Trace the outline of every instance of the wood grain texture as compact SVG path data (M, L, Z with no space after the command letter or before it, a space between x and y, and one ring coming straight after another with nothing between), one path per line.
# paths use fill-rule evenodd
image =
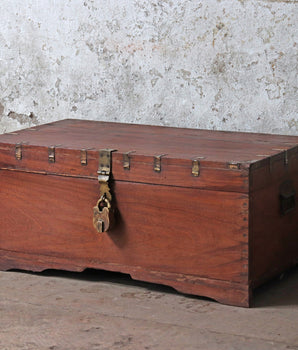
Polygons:
M285 165L283 156L274 163L274 166L270 168L269 166L256 169L251 175L250 214L250 263L251 269L250 274L250 278L254 286L258 286L266 281L298 263L298 154L293 154L288 160L288 164ZM283 215L280 208L280 189L282 184L289 180L295 195L295 208L287 214Z
M221 132L201 130L172 128L77 120L65 120L23 130L15 134L0 135L0 168L70 176L91 177L96 178L98 166L98 150L105 148L117 149L113 154L113 175L115 180L216 190L248 193L249 189L248 179L250 166L261 163L270 157L272 162L287 149L289 154L294 152L298 153L298 137L228 132ZM200 176L196 177L192 176L192 160L199 157L200 161ZM131 164L129 171L123 169L123 153L134 151L130 156ZM154 156L163 154L160 173L154 171ZM55 146L55 163L48 162L48 150L49 146ZM15 145L22 143L22 160L15 159ZM87 166L81 166L81 149L86 149L87 155ZM228 168L230 163L239 164L233 169Z
M81 272L87 268L93 268L130 274L133 279L143 281L161 284L173 287L178 291L183 293L204 296L214 299L223 304L247 307L251 306L252 300L252 289L246 284L236 283L232 282L199 277L191 275L164 272L147 270L141 267L128 266L106 263L95 261L89 261L86 266L86 260L78 259L71 259L59 257L54 258L50 256L7 251L0 249L0 270L8 270L12 268L40 272L49 269L61 269L61 265L65 271L72 271Z
M248 161L265 158L269 155L279 153L276 149L284 148L288 149L298 144L298 137L261 134L226 132L191 129L175 128L156 126L114 123L69 119L40 126L18 132L18 135L8 134L0 136L0 142L14 144L22 142L37 146L46 146L61 145L58 147L71 149L92 148L96 149L107 148L115 148L121 153L133 150L138 154L150 156L166 153L169 158L188 159L200 156L214 162Z
M105 263L142 268L147 271L155 271L196 276L202 278L226 281L248 285L248 196L243 194L176 188L164 186L115 182L114 187L118 211L116 227L108 233L96 234L92 222L92 209L97 200L98 184L95 180L62 177L5 171L0 171L0 193L1 223L0 249L12 252L22 252L72 260L82 259L86 267L101 266ZM31 269L36 265L33 259Z
M10 134L0 136L0 269L21 268L38 271L48 268L79 270L89 267L99 268L128 273L137 279L171 285L179 291L208 296L225 303L244 306L251 305L251 289L298 262L298 214L297 210L298 176L298 137L171 128L73 120L65 120ZM97 179L99 160L98 150L102 148L111 148L119 150L113 153L112 166L112 190L115 199L116 213L116 225L109 233L98 234L93 227L93 208L99 197L99 185ZM287 180L292 180L295 192L296 208L285 216L280 215L280 185ZM200 156L200 176L196 177L191 173L192 160ZM123 169L123 152L136 151L130 155L130 170ZM161 161L161 172L154 171L154 155L166 154ZM48 146L55 146L55 162L48 162ZM18 160L15 156L16 143L22 143L22 157ZM87 165L81 165L81 149L87 149Z
M116 180L174 186L238 192L248 193L248 170L246 167L234 170L227 169L226 164L221 163L207 164L201 160L201 170L199 178L192 176L192 161L190 157L188 160L171 159L166 157L162 159L162 172L154 172L154 157L132 154L130 161L130 170L123 169L123 155L119 153L115 152L112 159L113 178ZM1 145L0 146L0 168L4 169L19 170L29 172L37 172L42 173L93 178L97 178L97 172L99 165L99 156L98 151L88 151L88 162L87 166L82 166L80 162L80 150L74 150L57 148L55 156L57 162L53 163L48 163L48 149L45 147L29 146L24 145L22 148L23 157L21 161L15 160L15 145Z

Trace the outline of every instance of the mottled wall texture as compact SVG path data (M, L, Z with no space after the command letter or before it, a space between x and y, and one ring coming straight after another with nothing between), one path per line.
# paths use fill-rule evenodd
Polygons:
M0 133L66 118L78 118L173 126L228 130L237 130L298 135L297 96L297 44L298 2L293 0L150 0L25 0L1 1L0 16Z

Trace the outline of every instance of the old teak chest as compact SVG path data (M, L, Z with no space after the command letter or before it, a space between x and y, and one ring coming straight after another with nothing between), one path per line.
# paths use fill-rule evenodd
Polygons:
M89 267L127 273L135 279L169 285L181 292L210 297L228 305L251 306L253 289L298 262L298 137L246 133L224 132L77 120L68 119L0 136L0 269L6 270L15 268L36 271L52 268L79 271Z

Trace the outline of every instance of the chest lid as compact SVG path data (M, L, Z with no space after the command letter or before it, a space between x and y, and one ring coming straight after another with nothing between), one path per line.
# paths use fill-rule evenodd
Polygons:
M298 137L291 136L215 131L117 123L67 119L11 133L0 135L0 169L5 169L55 175L97 178L98 169L102 169L110 163L102 157L99 151L108 149L116 151L111 152L111 172L114 180L199 188L247 193L249 189L249 173L254 167L271 166L273 161L282 159L286 163L298 157Z

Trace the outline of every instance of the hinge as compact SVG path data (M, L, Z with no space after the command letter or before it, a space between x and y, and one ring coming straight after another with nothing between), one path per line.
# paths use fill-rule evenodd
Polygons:
M162 154L160 155L154 156L154 171L157 172L161 172L161 158L167 154Z
M15 149L15 157L17 160L21 160L22 158L22 144L16 144Z

